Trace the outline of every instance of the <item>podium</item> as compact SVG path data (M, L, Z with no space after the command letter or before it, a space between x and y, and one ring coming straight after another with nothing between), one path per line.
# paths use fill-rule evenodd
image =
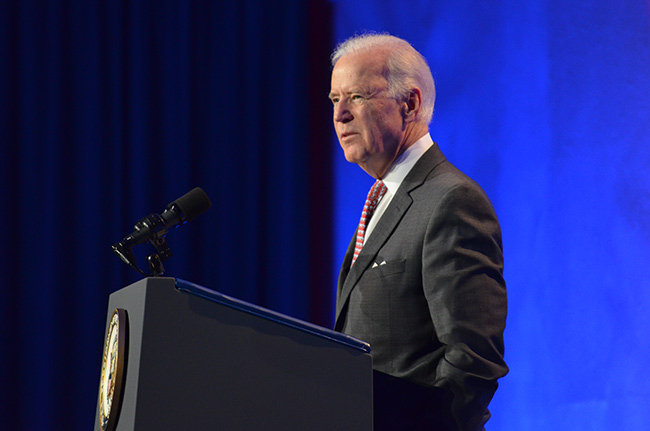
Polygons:
M94 430L220 430L235 431L344 430L373 430L372 362L369 344L345 335L244 302L182 280L160 277L144 279L112 294L108 300L107 339L118 332L113 330L115 322L120 322L120 338L116 336L107 344L121 345L121 350L114 350L104 362L124 356L117 365L105 367L100 388L117 388L109 396L100 389ZM99 411L110 405L110 421L106 423Z

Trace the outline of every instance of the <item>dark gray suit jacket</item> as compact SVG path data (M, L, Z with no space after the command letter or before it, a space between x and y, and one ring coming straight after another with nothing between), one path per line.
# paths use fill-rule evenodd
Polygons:
M442 402L432 408L451 411L458 430L480 430L489 417L487 406L497 387L497 379L505 375L508 369L503 359L504 350L503 339L507 308L500 227L494 210L486 194L476 183L448 162L435 143L418 161L407 176L367 240L354 265L350 268L356 233L351 242L342 265L338 284L335 329L371 343L374 369L449 394L450 406Z

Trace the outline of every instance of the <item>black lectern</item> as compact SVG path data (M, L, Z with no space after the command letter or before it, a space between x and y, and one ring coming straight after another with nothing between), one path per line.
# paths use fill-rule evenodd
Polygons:
M171 278L147 278L110 295L107 328L107 346L117 346L113 349L105 349L103 370L94 429L137 430L283 430L338 430L372 430L372 361L368 344L348 336L259 307L184 281ZM111 412L109 422L99 413L107 410Z

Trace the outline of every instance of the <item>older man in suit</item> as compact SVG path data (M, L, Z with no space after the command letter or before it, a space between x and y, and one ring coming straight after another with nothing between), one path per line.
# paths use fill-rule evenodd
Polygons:
M449 163L429 134L428 125L432 117L435 95L433 78L425 59L407 42L394 36L370 34L354 37L341 44L334 53L330 96L336 133L347 160L358 165L377 180L367 199L362 219L345 256L338 283L335 329L367 341L372 345L374 369L388 380L376 379L376 386L389 388L388 394L377 392L375 429L437 429L482 430L489 417L488 405L497 387L497 380L509 371L504 361L503 333L507 310L500 227L494 210L484 191L472 180Z

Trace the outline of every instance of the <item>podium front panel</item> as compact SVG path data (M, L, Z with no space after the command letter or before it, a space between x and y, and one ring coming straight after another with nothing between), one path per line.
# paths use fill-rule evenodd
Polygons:
M265 430L372 430L372 360L368 351L327 337L328 330L323 329L325 336L290 323L301 322L287 317L288 325L279 313L269 312L280 319L269 319L259 307L239 307L240 301L220 303L176 288L176 280L169 278L148 278L112 294L109 300L109 316L115 308L126 309L128 322L127 359L123 395L116 430L175 430L182 429ZM97 420L95 429L101 429ZM308 329L315 325L305 324Z

